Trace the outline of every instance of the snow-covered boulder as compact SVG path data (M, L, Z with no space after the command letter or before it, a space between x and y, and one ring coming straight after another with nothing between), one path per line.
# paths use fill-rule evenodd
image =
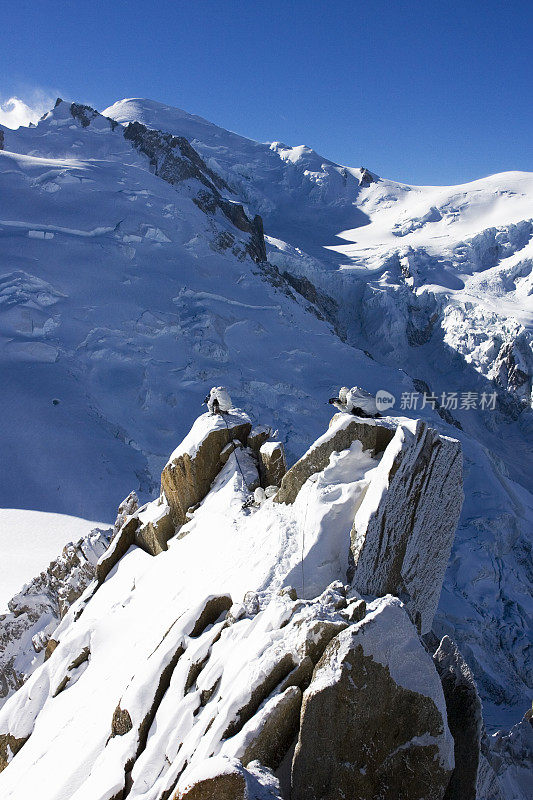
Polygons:
M207 759L200 764L186 771L180 780L177 791L172 800L281 800L279 783L270 771L256 761L246 769L237 759L218 756Z
M372 602L364 620L342 632L331 641L315 669L310 687L304 692L299 736L292 767L292 800L318 800L341 797L373 800L377 797L442 800L453 768L453 741L446 722L446 708L442 688L434 666L399 600L389 596Z
M244 445L252 427L250 420L246 414L234 408L230 414L203 414L194 423L189 433L172 454L161 475L161 486L170 507L175 526L182 526L187 520L187 510L204 499L221 467L220 456L225 447L234 439L239 439Z
M147 504L137 511L136 516L140 523L135 531L134 542L151 554L155 555L166 550L168 541L175 533L175 527L170 509L165 497L162 493L159 498Z
M259 468L262 487L275 486L279 486L286 472L286 462L283 442L273 442L263 443L259 450Z
M476 800L476 789L482 729L482 707L473 676L463 657L452 640L445 635L433 657L434 662L441 679L446 703L448 723L454 742L455 767L446 794L446 800Z
M370 483L355 515L351 535L351 551L353 558L352 583L362 595L382 596L388 593L401 597L422 634L430 630L437 606L463 500L462 455L459 441L440 435L422 421L399 420L396 432L373 473Z

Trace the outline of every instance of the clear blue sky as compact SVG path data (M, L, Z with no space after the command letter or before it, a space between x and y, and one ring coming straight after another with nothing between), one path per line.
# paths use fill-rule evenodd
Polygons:
M352 166L364 165L386 177L413 183L458 183L503 170L533 170L533 2L523 1L464 0L460 2L355 0L333 2L214 0L128 0L3 0L0 100L15 94L29 100L35 90L61 95L102 108L123 97L147 97L186 109L244 135L264 141L280 140L293 145L305 143L331 159Z

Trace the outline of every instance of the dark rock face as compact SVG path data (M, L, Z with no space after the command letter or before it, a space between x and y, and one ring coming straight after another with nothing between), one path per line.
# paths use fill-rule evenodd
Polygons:
M326 467L333 452L339 452L349 448L354 441L362 441L363 450L371 450L374 455L383 452L393 437L395 432L394 427L382 425L375 423L366 423L353 418L347 425L340 428L331 437L321 437L317 445L310 449L285 475L281 483L281 487L275 498L274 502L279 503L292 504L306 480L314 474L321 471ZM330 424L331 428L339 419L339 415L335 415Z
M232 191L224 180L206 165L201 157L184 137L177 137L167 133L150 129L138 122L130 122L124 132L124 137L133 143L137 150L148 157L155 174L170 184L175 184L188 179L197 179L207 188L199 193L195 201L199 208L207 214L214 214L218 208L237 229L250 234L250 240L246 247L249 254L256 263L266 262L266 247L264 239L262 218L257 214L252 221L247 217L241 204L233 202L221 196L220 190Z
M430 630L438 602L463 500L461 445L457 440L442 436L419 420L414 429L400 424L394 440L387 449L371 480L378 494L368 491L356 512L351 534L351 548L353 567L350 577L356 590L364 595L382 596L389 593L402 599L422 634Z
M0 129L0 150L3 150L4 148L4 131Z
M361 173L360 184L363 186L367 186L374 182L374 178L371 172L365 167L361 167Z
M500 349L494 364L493 372L497 384L526 402L531 398L532 383L532 376L527 366L531 358L528 343L519 337L517 340L504 343Z
M70 111L73 118L78 120L83 127L88 127L93 119L99 115L99 112L89 106L80 104L72 103L70 107ZM58 104L56 101L56 107Z
M331 641L315 669L311 684L304 694L299 737L293 761L291 800L337 800L342 797L360 800L442 800L450 777L452 761L450 737L439 705L443 705L440 683L431 662L400 604L391 607L390 619L383 618L381 630L372 632L371 625L381 627L378 615L346 630ZM395 677L397 664L402 662L407 648L411 654L411 663L400 668L417 672L426 693L421 694L405 686ZM378 655L372 644L377 642ZM381 615L388 613L386 605Z
M456 646L449 637L445 635L433 657L434 662L441 679L446 703L448 723L454 742L455 767L444 800L476 800L476 788L482 728L482 707L472 673Z

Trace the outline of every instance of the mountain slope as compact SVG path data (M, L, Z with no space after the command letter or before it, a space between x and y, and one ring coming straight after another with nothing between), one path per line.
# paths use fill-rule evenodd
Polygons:
M531 411L530 313L532 177L524 174L505 174L461 187L411 187L384 180L367 170L341 167L306 148L253 142L179 110L137 99L116 104L101 115L80 105L60 103L34 128L4 131L4 150L0 152L0 242L4 265L0 279L0 333L2 337L2 449L11 455L0 486L0 501L6 505L111 520L118 501L134 488L145 500L154 495L167 454L188 429L210 385L229 385L236 404L278 430L292 463L320 433L329 420L328 398L344 383L391 391L398 407L403 392L498 392L496 409L434 409L432 403L403 411L461 439L465 458L465 502L435 626L457 640L476 676L491 726L516 722L526 707L532 682L529 630L531 614ZM263 217L268 262L259 260L252 246L255 214ZM141 129L123 127L132 121L164 132L154 138ZM194 152L174 141L171 136L187 138Z

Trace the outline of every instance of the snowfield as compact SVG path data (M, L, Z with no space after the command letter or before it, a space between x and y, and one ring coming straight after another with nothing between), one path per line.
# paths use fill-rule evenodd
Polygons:
M119 502L134 488L143 503L157 496L160 470L201 411L201 404L211 385L227 386L237 407L279 433L291 465L326 428L332 412L326 401L343 385L390 391L397 400L393 413L426 420L444 434L460 438L464 452L465 502L434 626L437 634L450 633L476 675L489 727L515 724L529 705L532 685L531 640L532 415L531 411L533 175L507 172L457 187L414 187L388 181L365 169L339 166L304 146L253 142L180 110L138 98L117 103L100 114L62 101L34 127L4 131L4 149L0 151L0 380L2 473L0 505L88 519L112 519ZM132 120L188 141L202 162L187 160L183 175L169 169L164 148L151 156L122 134ZM402 394L426 391L440 399L443 392L499 392L495 410L425 407L399 408ZM335 512L342 519L358 491L345 464L331 464L339 494ZM253 260L247 247L251 239L237 205L249 220L262 216L268 262ZM124 585L151 568L141 551L118 565ZM296 555L260 528L274 563L297 562ZM240 553L252 574L261 569L261 548ZM239 548L229 516L223 523L228 546ZM221 525L218 512L205 503L210 526ZM221 200L218 207L208 186L215 175ZM105 586L96 607L107 614ZM188 536L179 543L186 550L194 538ZM102 692L113 693L102 674Z

